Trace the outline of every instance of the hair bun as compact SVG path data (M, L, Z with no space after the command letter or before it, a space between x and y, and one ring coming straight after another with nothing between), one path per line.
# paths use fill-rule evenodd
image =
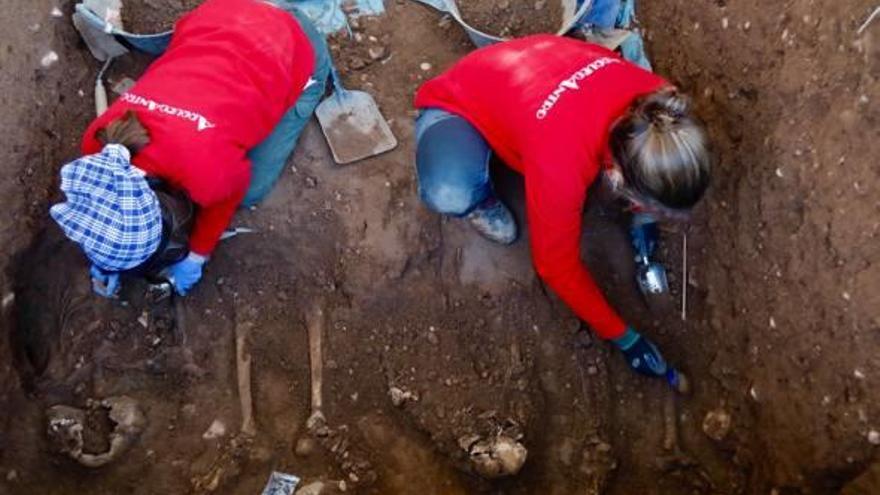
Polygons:
M644 116L647 121L656 125L667 125L672 124L685 117L689 111L690 101L686 96L675 89L669 89L656 92L648 97L644 103Z

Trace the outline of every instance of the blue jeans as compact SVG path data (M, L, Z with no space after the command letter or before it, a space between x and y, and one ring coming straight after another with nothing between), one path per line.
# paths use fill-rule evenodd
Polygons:
M486 200L494 197L489 174L489 163L491 156L491 148L476 128L459 116L442 110L430 108L422 111L416 121L416 164L420 197L427 207L439 213L457 217L465 216Z
M282 172L287 161L295 147L299 136L324 94L326 81L329 74L332 62L324 36L317 30L309 19L298 11L289 0L272 0L276 5L296 17L301 27L307 36L315 52L315 67L312 78L316 82L304 90L296 102L284 115L268 137L247 153L252 164L251 181L242 203L245 207L257 204L269 193ZM125 37L136 48L158 56L166 50L173 33L168 32L159 34Z

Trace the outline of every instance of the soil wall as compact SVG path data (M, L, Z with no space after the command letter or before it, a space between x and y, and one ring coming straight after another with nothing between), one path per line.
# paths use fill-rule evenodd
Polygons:
M0 324L0 411L0 458L7 453L8 442L4 442L4 422L10 419L15 398L20 396L17 376L13 369L14 358L10 349L11 310L13 306L12 273L16 268L14 255L24 249L45 217L47 201L58 165L75 150L81 127L89 116L92 86L86 81L93 61L84 50L66 14L54 8L59 7L68 13L67 5L45 0L26 2L4 1L2 5L4 13L0 18L0 92L3 110L0 114L0 148L3 158L3 178L0 182L0 194L4 206L0 211L0 291L2 298L2 320Z
M649 31L648 42L658 71L681 83L693 95L717 142L718 165L709 207L705 249L693 275L709 306L697 340L687 344L688 352L718 390L718 402L739 411L735 421L743 421L741 444L751 444L754 480L763 480L753 493L775 487L807 486L814 490L833 490L874 459L880 418L880 365L875 351L880 341L880 219L880 169L876 164L880 57L877 50L879 27L876 21L860 35L857 31L877 4L870 1L718 1L698 3L674 0L667 2L642 2L641 19Z

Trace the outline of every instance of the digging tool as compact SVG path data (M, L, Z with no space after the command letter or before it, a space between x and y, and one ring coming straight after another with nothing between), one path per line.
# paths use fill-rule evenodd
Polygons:
M94 91L95 95L95 102L96 116L100 116L107 110L108 104L108 97L103 81L104 74L114 59L115 58L108 58L103 65L96 78Z
M107 110L108 102L107 94L103 81L104 73L115 58L128 53L128 49L117 41L112 35L97 28L94 24L89 22L80 10L73 14L72 22L86 44L89 50L96 59L104 63L96 78L94 92L96 113L98 117ZM87 0L82 6L109 26L122 29L121 14L122 5L120 0Z
M255 233L256 230L246 227L237 227L237 228L225 230L221 235L220 238L221 241L235 237L240 234Z
M246 321L241 318L237 318L235 330L236 361L237 381L240 402L242 422L240 431L244 435L253 437L256 433L256 428L253 415L253 402L251 386L251 356L250 351L247 347L247 339L254 324L249 318Z
M326 419L322 411L322 376L323 372L322 351L322 336L325 319L322 303L318 303L306 317L306 321L309 343L309 354L311 378L311 414L306 423L307 428L315 434L326 424Z
M331 67L331 77L334 88L334 94L327 98L317 106L315 113L330 147L334 160L339 164L351 163L392 150L398 145L396 139L372 96L365 91L348 90L343 87L336 69Z
M686 321L687 317L687 307L688 273L688 264L687 251L688 247L687 242L687 234L685 231L682 235L682 277L683 281L682 284L681 307L681 317L682 321Z

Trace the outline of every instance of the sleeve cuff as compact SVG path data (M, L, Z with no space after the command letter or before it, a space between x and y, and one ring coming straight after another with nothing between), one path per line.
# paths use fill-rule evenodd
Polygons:
M208 257L191 251L188 255L187 258L188 260L199 263L200 264L204 264L208 259Z

